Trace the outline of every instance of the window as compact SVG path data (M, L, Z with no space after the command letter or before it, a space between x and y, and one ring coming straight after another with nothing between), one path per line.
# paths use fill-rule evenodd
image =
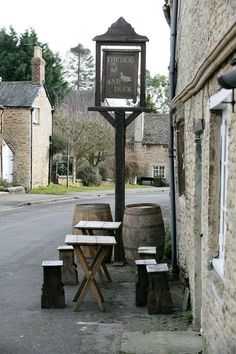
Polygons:
M227 195L227 190L228 158L228 145L227 122L227 110L222 111L221 134L221 143L220 147L221 151L220 180L220 216L219 239L219 257L213 260L213 264L216 269L221 276L223 276L224 260L224 251L226 231L226 215L227 211L226 207Z
M153 166L153 177L160 176L164 178L165 176L165 166L161 166L157 165L159 166Z
M32 120L34 124L39 124L40 122L40 109L38 108L33 108L32 113Z

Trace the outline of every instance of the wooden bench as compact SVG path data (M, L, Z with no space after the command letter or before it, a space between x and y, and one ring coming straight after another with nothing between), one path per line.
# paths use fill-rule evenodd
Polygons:
M59 260L59 261L42 261L43 273L43 280L41 300L41 308L50 308L52 307L57 308L61 308L65 307L65 296L64 291L63 284L61 280L61 269L63 265L63 261Z
M139 177L138 179L138 183L142 185L143 185L143 182L145 181L152 182L149 184L153 185L154 181L154 177Z
M156 247L150 246L140 246L137 251L140 257L140 259L155 259L156 257Z
M62 283L65 285L77 285L78 283L78 276L77 267L74 260L74 250L73 246L63 245L64 246L60 246L57 248L59 252L59 259L63 261L63 265L61 269L62 275L61 274Z
M169 293L168 278L168 270L169 272L168 266L165 262L160 264L152 265L147 265L146 267L149 279L149 289L147 297L147 305L149 314L170 314L172 311L172 305L173 307L170 291Z
M157 260L153 259L145 259L143 260L135 260L135 263L137 267L138 275L138 279L136 283L136 306L145 306L147 302L147 295L149 283L146 267L148 265L155 265Z

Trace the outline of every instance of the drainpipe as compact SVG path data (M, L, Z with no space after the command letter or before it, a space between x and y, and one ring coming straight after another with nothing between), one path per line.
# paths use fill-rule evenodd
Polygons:
M53 109L51 110L52 116L52 126L51 135L49 137L49 158L48 175L48 185L50 185L52 181L52 176L53 160L52 144L53 136L53 117L55 110Z
M175 90L176 68L176 48L177 26L178 0L173 0L173 6L171 20L170 52L169 77L170 90L169 101L169 121L168 144L169 167L170 173L170 193L171 227L172 255L172 272L178 274L177 251L177 238L176 215L175 184L175 177L174 160L175 156L174 151L174 128L172 122L172 114L171 105L172 101L175 96Z
M30 110L31 112L31 119L30 136L31 134L30 139L30 191L32 188L32 184L33 180L32 182L33 174L33 112L34 108L32 106Z

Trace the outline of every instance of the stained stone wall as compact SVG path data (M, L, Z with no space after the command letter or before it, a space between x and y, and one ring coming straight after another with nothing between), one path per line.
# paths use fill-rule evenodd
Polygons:
M178 256L181 278L190 286L191 300L195 328L201 331L206 342L207 354L231 354L236 352L236 240L235 236L236 224L236 207L235 196L236 174L236 115L231 113L232 109L230 104L224 105L216 110L209 110L213 96L221 90L217 80L218 76L232 69L229 62L236 53L236 42L234 33L236 33L235 0L223 1L184 0L180 2L178 19L177 54L178 72L176 97L173 103L175 108L174 121L177 127L181 118L184 123L184 155L185 189L183 194L178 194L180 182L177 175L177 199ZM220 160L221 146L220 129L222 108L227 109L227 118L229 142L228 147L228 161L227 204L224 272L223 277L212 265L212 260L218 255L219 247L220 191ZM203 119L204 129L196 128ZM220 45L221 49L219 55L214 55ZM176 130L175 141L178 133ZM209 65L206 64L209 59Z
M211 54L216 51L220 41L224 36L229 35L229 31L235 24L235 18L236 4L235 0L212 0L208 1L204 0L183 0L179 2L177 41L178 39L177 50L177 65L179 73L184 73L184 75L178 75L177 90L177 94L185 88L194 77L196 73Z
M27 189L41 185L46 185L48 182L49 154L49 137L52 133L52 120L51 107L43 87L42 87L38 96L32 106L40 107L40 119L39 124L31 124L31 112L29 108L10 107L5 110L4 115L3 135L4 139L14 153L13 176L13 182L22 185ZM31 183L31 172L32 174L32 186ZM32 162L32 172L31 169L31 160ZM32 149L31 146L31 140L32 142Z
M165 168L165 176L164 176L168 184L169 179L168 156L167 147L166 147L162 145L146 145L139 142L135 142L134 151L143 177L144 176L153 177L153 166L164 166Z
M10 108L7 108L4 113L3 134L4 139L9 146L13 152L14 156L13 165L13 182L22 185L27 188L29 188L30 178L30 135L31 137L30 128L31 114L29 109L23 108L14 107Z

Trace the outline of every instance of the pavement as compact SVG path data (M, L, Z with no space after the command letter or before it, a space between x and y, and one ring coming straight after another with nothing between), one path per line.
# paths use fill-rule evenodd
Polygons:
M195 354L205 352L202 338L198 332L194 331L190 322L191 316L190 310L183 310L183 305L184 290L178 280L170 272L169 279L169 285L173 303L173 313L166 315L149 315L146 307L135 307L135 284L137 277L135 266L131 264L121 267L115 267L109 263L108 268L113 280L108 286L102 289L107 305L106 312L100 312L92 294L87 296L78 317L72 310L72 301L75 290L74 286L65 287L66 299L66 309L36 311L41 321L38 325L37 337L32 337L28 342L25 335L19 335L19 342L15 349L12 342L12 347L3 351L0 342L0 354L7 354L17 353L22 354L30 353L55 354L63 353L96 354L109 354L113 353L120 354ZM92 191L78 194L54 195L20 194L0 193L0 211L5 211L27 205L52 202L86 198L110 194L114 194L114 191L96 192ZM44 325L44 330L51 331L50 323L57 323L57 327L71 326L71 320L75 321L74 327L70 328L71 335L68 339L64 337L58 337L56 333L52 332L53 340L48 341L43 348L40 332ZM142 189L129 190L130 193L142 193ZM28 295L27 303L31 303L31 296ZM30 319L33 327L35 319ZM79 352L75 349L79 342ZM21 342L24 336L25 343ZM166 190L160 188L160 192ZM6 340L8 329L6 329ZM23 311L23 316L27 315ZM148 189L152 192L152 188Z
M0 211L8 210L14 208L16 208L28 205L37 204L49 203L51 202L71 200L79 200L83 199L88 198L100 197L108 195L114 195L114 190L106 190L104 191L88 191L76 193L67 193L62 195L38 194L24 193L20 193L0 192ZM129 193L136 193L134 194L142 193L143 191L147 192L158 191L160 192L169 191L168 187L159 188L153 187L149 187L145 188L129 189Z

